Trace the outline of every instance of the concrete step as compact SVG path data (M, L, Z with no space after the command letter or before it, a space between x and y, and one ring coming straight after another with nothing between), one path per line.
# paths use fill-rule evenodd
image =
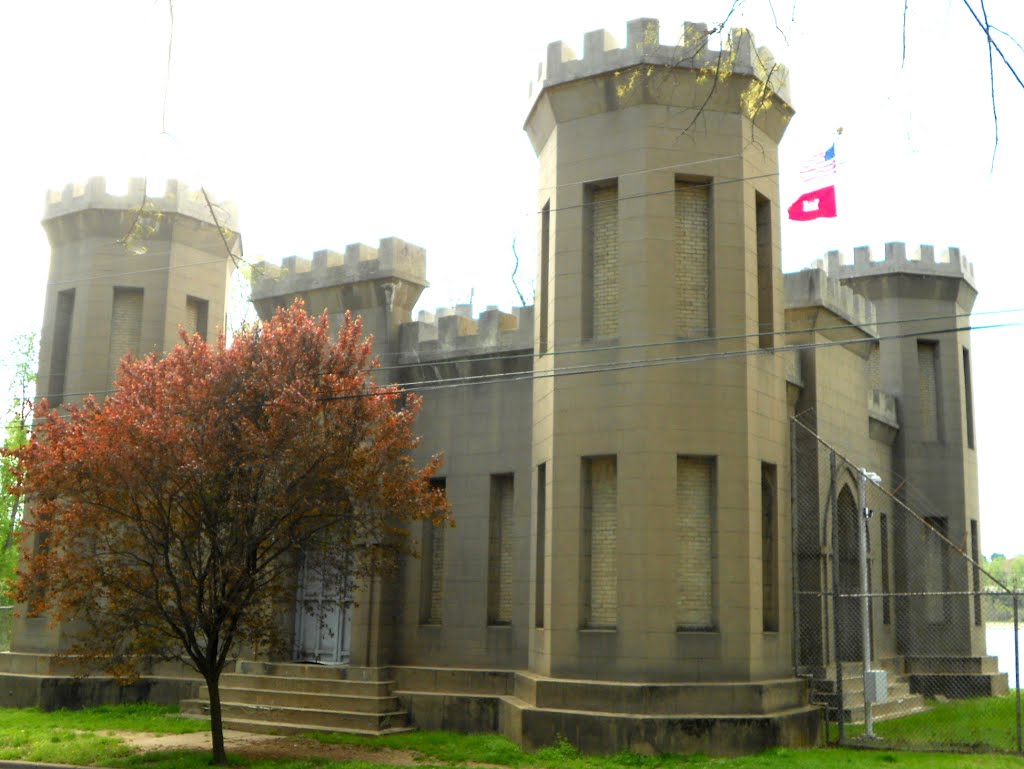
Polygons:
M898 677L888 676L888 689L890 697L908 695L913 691L908 677L902 676ZM864 680L862 676L846 678L844 675L843 684L843 694L846 699L863 697L864 687ZM812 698L819 702L830 702L836 699L838 695L836 690L835 683L830 681L831 686L815 687L812 691Z
M298 692L286 690L249 687L231 687L221 686L221 700L261 706L308 708L337 711L373 713L393 712L401 708L395 696L342 695L329 693ZM198 695L198 699L209 699L207 688L203 685Z
M712 713L724 715L774 713L807 705L807 682L803 679L764 680L755 682L659 683L638 683L546 678L519 671L515 678L514 697L539 709L615 713L631 713L637 716L672 716L701 715Z
M873 720L880 721L903 717L915 713L924 712L928 709L924 696L916 694L910 694L903 696L895 697L890 694L889 700L884 703L877 703L872 706ZM852 723L856 724L863 723L865 716L863 703L855 706L847 707L844 712L846 723Z
M221 688L246 688L316 694L330 694L346 696L373 697L388 696L393 686L392 681L359 681L329 678L275 675L224 673L221 678Z
M297 730L314 731L328 729L338 731L356 731L375 734L390 729L408 727L408 717L406 712L401 710L379 713L321 710L313 708L257 705L238 702L222 701L222 716L225 721L235 720L293 725ZM209 701L196 699L181 701L181 713L192 716L209 716Z
M379 736L391 734L405 733L415 731L414 727L394 727L378 730L363 730L348 728L338 729L330 727L317 727L312 729L292 723L245 719L232 717L228 718L223 718L224 728L253 733L274 734L298 734L312 731L332 733L357 734L369 736ZM208 720L208 716L182 713L183 717L201 720Z
M269 662L247 660L240 660L236 665L235 672L241 674L279 676L294 678L300 678L370 682L386 682L394 679L390 668L352 666L348 665L332 665L309 663Z
M998 658L991 656L966 656L962 657L944 656L908 656L906 660L907 674L998 674Z
M1001 696L1010 690L1008 673L995 673L927 673L921 674L915 673L908 676L913 691L929 697L943 696L952 699Z

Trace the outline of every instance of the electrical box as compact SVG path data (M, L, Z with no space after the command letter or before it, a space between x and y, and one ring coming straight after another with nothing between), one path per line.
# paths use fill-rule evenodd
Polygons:
M865 672L864 676L865 692L865 700L870 703L878 704L888 702L888 696L887 672L883 670L870 670Z

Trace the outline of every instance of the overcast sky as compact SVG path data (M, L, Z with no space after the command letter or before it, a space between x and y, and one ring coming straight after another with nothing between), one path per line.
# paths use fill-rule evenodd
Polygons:
M581 55L584 32L603 27L624 44L627 19L642 16L660 18L663 43L675 43L683 20L721 22L731 2L716 0L635 3L520 1L505 4L313 2L257 3L240 0L174 0L173 45L168 69L168 0L38 0L4 5L0 36L0 217L6 268L0 287L0 341L40 325L49 251L39 221L45 191L95 175L173 177L206 185L213 196L238 202L247 260L273 260L395 235L427 248L430 287L418 308L430 310L474 297L475 306L519 304L511 279L514 242L522 259L519 286L531 302L536 248L535 157L523 130L528 86L550 41L561 39ZM790 70L795 118L782 145L781 182L784 201L801 192L795 168L806 155L827 145L841 126L837 221L783 224L783 267L796 271L830 249L868 244L879 250L888 240L958 246L975 265L980 294L977 323L1016 323L1024 320L1021 265L1019 172L1024 154L1024 91L1001 70L997 74L1000 144L991 172L994 133L984 38L961 0L910 0L903 61L902 3L889 1L744 0L729 26L747 26ZM1024 552L1018 519L1019 370L1024 331L1012 327L975 331L973 356L985 552ZM1024 36L1024 2L987 0L988 19L1002 30ZM997 41L1023 74L1024 51L1001 34Z

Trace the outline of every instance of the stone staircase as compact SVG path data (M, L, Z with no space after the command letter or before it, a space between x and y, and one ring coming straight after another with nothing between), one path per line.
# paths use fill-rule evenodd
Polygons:
M874 703L872 710L874 720L886 720L926 711L927 707L924 695L912 691L910 678L903 672L904 662L898 658L877 661L875 668L886 670L888 675L888 701L884 703ZM863 670L860 662L845 662L843 666L843 718L846 723L864 723L864 689ZM830 677L814 679L811 696L812 702L827 708L830 721L838 720L839 702L834 671Z
M239 661L235 672L222 674L220 687L224 728L251 732L290 733L309 731L336 732L376 735L410 731L408 714L394 694L394 683L387 668L336 667L327 665ZM188 717L209 718L208 690L203 685L197 698L181 701L181 713Z

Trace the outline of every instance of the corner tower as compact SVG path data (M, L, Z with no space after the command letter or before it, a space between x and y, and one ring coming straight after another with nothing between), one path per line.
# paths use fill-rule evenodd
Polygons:
M844 263L839 251L828 254L828 272L875 305L879 324L885 327L879 347L880 389L898 398L900 427L895 446L892 482L910 507L923 511L929 524L977 559L980 545L976 441L972 398L970 316L977 294L973 268L957 247L937 251L928 244L909 251L904 243L886 243L883 259L873 259L869 247L855 248L853 264ZM978 589L967 560L955 557L933 537L923 538L917 528L904 525L894 530L896 590L910 593L955 592L926 601L904 600L897 636L897 651L906 657L909 673L941 674L966 670L964 659L985 657L985 636L980 601L972 600L971 592ZM920 660L928 655L942 659Z
M147 194L145 179L130 179L126 195L108 194L105 179L96 177L81 185L69 185L61 192L48 192L42 224L52 247L39 355L37 394L48 398L52 406L81 401L89 393L101 398L112 390L119 363L124 354L166 353L179 343L179 327L212 340L224 328L229 278L234 266L232 254L237 242L237 211L233 205L209 202L203 192L176 181L168 181L161 197ZM21 610L12 629L11 649L16 652L52 653L67 646L67 625L50 626L47 617L29 617Z
M732 32L723 51L710 50L706 25L685 24L683 46L660 45L657 19L631 20L623 48L604 29L586 34L581 60L561 42L552 43L534 86L525 127L539 159L540 246L533 402L534 489L530 669L539 675L629 681L751 681L792 675L786 391L782 357L774 353L775 333L784 324L780 259L777 146L791 117L785 69L743 29Z
M208 203L202 191L171 179L160 197L148 194L145 179L130 179L126 195L109 195L104 178L91 178L84 186L69 185L61 192L49 192L42 223L51 246L50 269L40 344L39 389L54 404L79 400L87 394L101 396L111 390L119 361L129 351L140 357L151 352L164 353L179 344L178 327L212 340L225 325L229 277L235 265L231 254L238 240L236 208L231 204Z

